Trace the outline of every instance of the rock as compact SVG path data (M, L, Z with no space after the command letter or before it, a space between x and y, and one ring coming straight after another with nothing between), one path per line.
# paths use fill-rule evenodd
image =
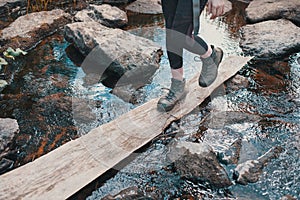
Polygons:
M141 191L136 187L129 187L119 192L118 194L114 195L108 195L102 198L102 200L152 200L152 198L144 196L143 192Z
M225 82L226 88L226 90L232 91L236 91L236 90L248 88L250 83L247 77L242 76L238 74L236 75L227 81Z
M72 100L72 105L73 119L74 119L76 124L81 124L94 122L96 119L96 115L92 111L91 104L94 102L89 102L89 101L84 99L73 97Z
M0 19L6 21L7 21L11 18L15 19L16 18L19 16L26 14L26 10L27 2L23 0L7 0L5 1L0 1ZM2 30L2 27L1 28Z
M249 160L245 162L238 165L234 171L233 177L236 181L238 183L243 185L247 185L249 183L254 183L258 181L263 171L263 168L267 165L270 160L278 157L279 155L283 150L281 147L276 147L272 148L267 152L256 160Z
M249 22L254 23L260 22L268 20L277 19L283 18L288 19L298 24L300 24L300 1L298 0L288 0L290 1L282 0L253 0L248 6L246 9L246 17Z
M75 16L75 20L81 22L91 22L95 21L99 23L108 27L114 28L118 28L123 27L128 24L128 19L126 13L118 8L110 5L108 4L104 4L102 5L90 5L90 10L83 10L78 12Z
M86 57L82 64L82 68L87 75L87 77L91 77L90 83L96 83L100 81L105 85L112 88L117 87L121 87L128 85L135 89L140 88L150 81L153 75L158 68L162 51L160 47L150 40L136 36L120 29L113 29L103 26L95 22L84 23L86 22L76 22L78 23L68 24L65 28L65 37L69 42L74 43L81 53L86 56ZM128 91L128 95L132 95L132 91Z
M162 10L161 1L159 0L137 0L127 6L126 9L128 11L130 11L134 13L147 14L162 14Z
M96 19L95 18L95 14L93 10L83 9L85 10L78 11L74 17L74 20L77 22L95 22L98 20Z
M279 20L273 20L262 22L255 24L251 25L247 25L241 28L242 37L241 40L240 45L245 54L259 57L270 58L275 58L284 56L289 54L300 49L300 28L298 27L288 20L281 19Z
M204 182L210 186L216 188L222 188L229 187L232 183L229 178L224 168L220 165L214 152L211 146L205 143L180 142L170 145L170 150L167 156L174 164L176 170L182 177L196 181Z
M14 49L19 48L23 50L27 50L32 48L44 38L50 34L54 32L59 28L71 21L71 16L60 9L49 11L44 11L33 13L23 16L22 16L17 19L11 24L6 28L1 31L0 43L6 44L0 48L5 51L8 47L12 47Z
M284 196L279 200L296 200L298 199L290 195L286 195Z
M256 160L250 160L238 165L235 170L233 177L236 181L238 183L243 185L247 185L249 183L254 183L258 181L263 171L263 164Z
M14 162L14 161L4 158L2 158L0 162L0 175L11 169L12 169Z
M8 144L12 142L12 140L14 137L19 131L19 127L17 121L18 120L7 118L0 118L0 154L7 148Z
M239 159L242 146L242 140L239 138L238 137L230 146L230 147L223 152L219 153L217 156L221 163L228 165L229 164L238 164Z

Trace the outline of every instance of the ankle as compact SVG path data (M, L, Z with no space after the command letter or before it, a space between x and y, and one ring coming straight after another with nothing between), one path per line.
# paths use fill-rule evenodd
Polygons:
M200 57L203 59L210 57L213 51L211 46L209 44L208 49L205 54L201 55Z
M180 69L173 69L171 70L172 78L180 81L183 81L184 77L183 79L183 68L178 68Z

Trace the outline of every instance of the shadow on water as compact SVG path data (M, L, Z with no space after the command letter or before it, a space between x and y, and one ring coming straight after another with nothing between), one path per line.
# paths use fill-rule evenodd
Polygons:
M147 147L135 152L134 156L120 164L123 166L111 170L72 197L74 199L100 199L108 194L114 194L125 188L132 186L137 186L147 195L160 199L172 199L183 197L193 199L280 199L284 194L289 194L299 198L300 178L299 164L300 122L300 94L299 87L300 78L299 53L293 57L271 62L253 62L239 73L250 79L250 85L214 99L209 99L191 113L168 128L162 135L151 142ZM62 34L56 34L43 41L39 46L25 57L17 60L14 71L14 82L2 91L0 117L9 117L17 119L21 130L10 147L11 151L6 157L15 161L15 167L25 164L100 125L107 122L132 109L136 106L125 102L110 93L111 89L104 86L100 83L90 86L85 86L82 81L85 75L80 66L83 58L71 45L64 41ZM282 146L285 150L278 159L274 160L265 168L262 176L258 182L245 186L235 185L225 190L214 190L200 184L196 184L182 179L174 172L167 159L168 145L171 140L192 140L199 139L199 129L201 139L211 144L217 153L227 148L236 138L242 138L243 145L240 162L250 159L255 159L270 148L276 145ZM239 36L238 29L245 24L244 17L244 10L247 4L239 3L224 17L219 20L211 21L203 16L201 33L206 40L225 49L225 56L234 55L243 55L239 45ZM165 33L161 16L155 16L150 24L148 16L132 16L128 30L133 34L150 39L162 46L165 51ZM170 71L167 57L163 55L160 68L156 73L151 84L147 85L140 90L141 94L139 104L160 96L162 87L168 87L170 83ZM203 119L211 113L217 113L221 111L228 113L241 113L251 115L252 121L237 120L238 116L230 116L235 120L224 122L219 126L213 127L205 124ZM199 71L199 63L194 62L194 55L184 51L185 77L189 78ZM228 173L232 175L233 166L226 166ZM174 130L174 126L180 128L180 134Z

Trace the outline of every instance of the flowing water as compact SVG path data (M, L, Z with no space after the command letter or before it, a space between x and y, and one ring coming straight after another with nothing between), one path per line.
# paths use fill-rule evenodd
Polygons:
M123 168L117 169L117 173L109 179L105 180L87 199L92 200L100 199L109 194L115 194L122 190L131 186L138 186L145 194L160 199L172 199L182 196L206 199L278 199L287 194L300 198L300 161L299 157L300 145L300 66L299 62L300 53L278 61L263 62L253 62L239 73L249 78L250 86L231 91L226 94L207 101L181 120L175 123L160 136L153 141L146 150L135 154L135 158ZM10 147L11 151L6 157L15 161L14 167L24 164L46 153L102 124L110 121L143 103L162 94L161 88L170 86L170 71L167 58L163 54L160 66L153 79L152 83L141 89L138 104L133 105L125 102L111 94L111 90L100 83L89 86L84 85L85 74L80 66L82 59L62 37L60 33L45 40L25 57L17 60L15 66L13 82L1 92L1 117L17 118L21 130ZM170 167L166 155L168 151L168 145L171 140L194 140L199 138L213 146L215 152L220 152L228 147L237 138L241 138L243 145L241 152L240 163L249 159L256 159L272 147L278 145L285 149L278 159L274 159L264 168L264 172L258 182L246 186L234 185L226 190L212 190L202 185L183 180ZM244 4L237 4L230 13L220 20L211 21L206 17L202 17L201 35L209 42L222 47L225 52L225 57L231 55L243 55L238 43L239 39L238 28L245 24L243 17ZM141 21L131 21L132 26L127 29L131 33L154 41L164 48L165 38L162 17L156 17L139 27ZM201 122L211 113L217 113L220 111L242 113L252 116L253 120L239 120L229 123L225 122L218 126L211 126L203 128ZM194 61L194 55L188 52L184 52L185 77L189 78L200 70L199 63ZM231 177L234 166L229 165L225 167Z

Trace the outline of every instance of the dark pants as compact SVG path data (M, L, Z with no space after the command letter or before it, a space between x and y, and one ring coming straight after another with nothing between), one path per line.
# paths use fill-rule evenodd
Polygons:
M189 51L196 54L201 55L205 54L208 50L208 46L206 42L200 37L193 34L193 9L192 0L162 0L162 7L165 20L166 28L166 43L168 58L172 69L176 69L181 68L183 64L183 60L182 56L184 48ZM208 0L201 0L201 7L200 14L205 6Z

